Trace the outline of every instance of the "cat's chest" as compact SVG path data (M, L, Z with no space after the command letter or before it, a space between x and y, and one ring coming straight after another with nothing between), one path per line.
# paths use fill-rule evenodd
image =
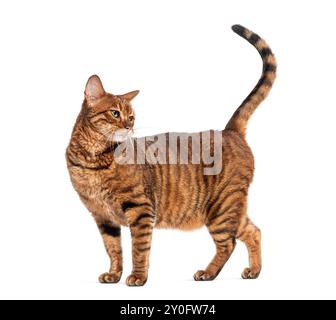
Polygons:
M125 219L120 212L120 205L115 199L113 189L113 175L111 172L105 171L84 170L79 168L70 168L70 174L71 180L74 187L81 199L88 209L90 211L96 215L102 215L107 217L105 218L113 218L124 225Z
M103 200L106 196L108 191L106 179L100 171L91 170L74 167L69 169L69 170L72 183L76 191L83 197L99 199Z

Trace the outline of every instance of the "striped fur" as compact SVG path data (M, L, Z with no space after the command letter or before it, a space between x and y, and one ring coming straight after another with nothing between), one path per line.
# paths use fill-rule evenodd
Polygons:
M259 105L267 96L272 86L276 76L276 71L277 67L276 60L270 48L265 41L256 34L240 25L234 25L232 28L233 31L245 39L257 49L263 61L263 67L262 74L257 84L233 115L226 126L226 129L234 130L244 135L245 135L248 120Z
M130 103L137 91L119 96L106 93L98 77L94 76L89 79L85 92L85 98L81 112L75 124L70 142L66 152L67 165L72 183L81 200L93 215L103 239L106 249L111 261L109 272L102 274L98 280L103 283L114 283L119 281L123 270L120 226L129 226L132 237L132 248L133 270L125 282L130 286L140 286L146 283L148 275L149 259L153 228L175 228L183 230L191 230L205 225L215 244L216 252L213 259L206 268L195 273L194 279L198 281L212 280L217 276L234 250L237 239L243 241L247 247L249 255L249 267L242 272L243 279L257 278L261 270L260 231L247 216L247 197L254 170L254 161L252 153L244 138L245 129L248 118L267 93L275 77L275 59L265 42L256 35L239 26L234 26L233 29L257 47L264 60L264 72L257 86L238 109L228 124L226 129L220 132L222 139L222 171L216 175L204 175L203 170L207 165L203 162L196 164L148 164L119 165L115 160L113 153L117 143L106 138L106 130L112 131L116 128L134 128L134 113ZM167 133L160 136L166 142L167 154L171 147ZM191 138L187 147L190 160L191 154ZM119 117L112 116L112 110L119 112ZM211 142L215 132L210 131ZM209 150L213 152L213 143Z

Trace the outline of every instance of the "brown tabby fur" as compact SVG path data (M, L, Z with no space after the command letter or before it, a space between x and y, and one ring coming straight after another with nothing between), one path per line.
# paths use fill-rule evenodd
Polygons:
M122 255L120 226L129 226L132 234L133 262L133 271L126 281L128 286L141 286L147 281L152 232L154 227L173 228L189 230L206 225L214 241L216 248L216 254L205 270L196 271L194 280L212 280L217 276L235 248L236 239L243 241L247 247L249 255L249 267L242 272L243 279L257 278L261 270L260 231L247 216L247 199L248 189L253 177L254 165L253 155L245 140L245 134L247 122L253 112L268 93L275 79L276 61L269 47L260 37L241 26L235 25L233 30L256 47L263 60L263 72L258 84L233 115L222 134L222 171L216 175L203 175L203 164L148 164L119 165L114 161L113 150L117 144L106 137L119 128L133 129L134 115L130 102L139 92L135 91L121 96L106 93L98 76L92 76L87 83L83 105L73 130L71 140L66 153L67 164L72 183L84 204L92 214L102 235L106 249L111 261L109 272L102 274L98 280L103 283L114 283L120 280L122 273ZM118 110L120 114L119 118L112 117L111 110Z

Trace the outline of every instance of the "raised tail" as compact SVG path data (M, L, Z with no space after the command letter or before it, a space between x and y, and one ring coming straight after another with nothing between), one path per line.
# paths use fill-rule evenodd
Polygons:
M248 120L258 106L267 96L273 84L276 77L276 68L277 70L276 60L270 48L265 41L256 34L240 25L233 25L232 30L245 39L256 48L262 58L263 64L262 74L256 86L238 108L233 115L227 124L225 129L237 131L243 135L245 135Z

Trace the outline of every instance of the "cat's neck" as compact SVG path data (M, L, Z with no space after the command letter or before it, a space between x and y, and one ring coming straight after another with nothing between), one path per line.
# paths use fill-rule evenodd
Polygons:
M90 169L101 169L108 168L113 161L113 155L114 145L103 135L94 130L87 122L81 113L76 122L66 154L68 165L73 166L77 166Z

